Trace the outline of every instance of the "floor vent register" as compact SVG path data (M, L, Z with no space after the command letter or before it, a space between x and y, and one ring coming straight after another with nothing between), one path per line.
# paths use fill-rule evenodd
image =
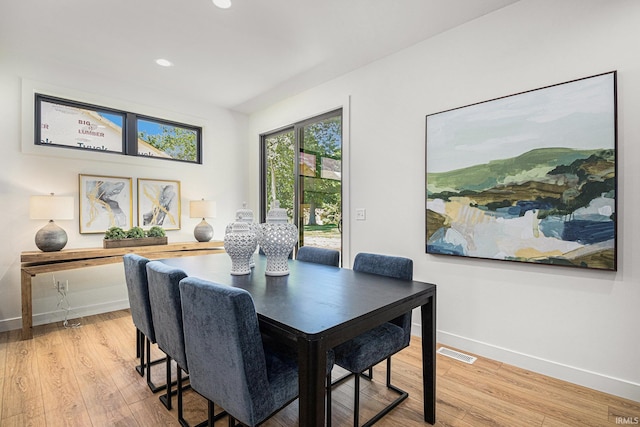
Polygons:
M477 359L477 358L457 351L443 347L440 347L437 351L437 353L463 362L469 364L473 364Z

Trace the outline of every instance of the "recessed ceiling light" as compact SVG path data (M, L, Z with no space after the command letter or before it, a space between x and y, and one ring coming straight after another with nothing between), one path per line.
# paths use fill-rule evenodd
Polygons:
M164 59L160 58L162 59L157 59L155 62L159 65L165 67L169 67L173 65L173 63L165 59Z
M215 6L216 6L223 9L227 9L231 7L231 0L212 0Z

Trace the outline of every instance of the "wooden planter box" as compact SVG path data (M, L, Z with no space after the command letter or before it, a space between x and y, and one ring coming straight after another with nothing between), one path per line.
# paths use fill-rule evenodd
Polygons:
M161 245L165 245L169 242L166 236L162 237L155 237L133 238L121 239L117 240L113 239L103 239L103 248L116 248L129 247L140 246Z

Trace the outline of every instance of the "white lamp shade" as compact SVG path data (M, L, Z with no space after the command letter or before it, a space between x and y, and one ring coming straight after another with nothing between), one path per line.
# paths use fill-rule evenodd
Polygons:
M231 0L212 0L215 6L216 6L222 9L228 9L230 6L231 8Z
M194 200L190 202L190 218L216 218L216 202L207 200Z
M74 219L74 198L70 196L41 195L43 196L30 196L30 219L55 220L70 220Z

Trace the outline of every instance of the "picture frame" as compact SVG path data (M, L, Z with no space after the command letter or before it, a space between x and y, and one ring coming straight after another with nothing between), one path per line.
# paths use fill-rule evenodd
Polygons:
M81 234L105 233L109 228L117 226L127 230L133 226L133 211L132 178L128 177L108 176L79 174L79 230Z
M180 181L159 179L138 178L137 182L138 186L138 226L144 229L148 229L154 226L159 226L166 230L177 230L181 228L181 202Z
M437 113L426 115L426 252L432 254L578 267L613 271L617 270L617 132L616 72L612 71Z

